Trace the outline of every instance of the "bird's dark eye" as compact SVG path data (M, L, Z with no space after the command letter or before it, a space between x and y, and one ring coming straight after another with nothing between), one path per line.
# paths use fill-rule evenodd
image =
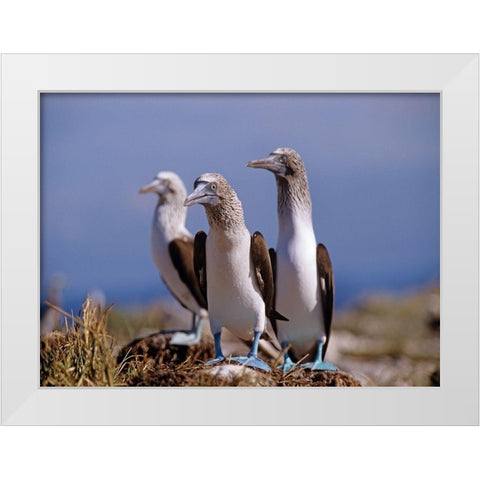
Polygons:
M216 190L217 189L217 185L216 183L212 183L211 188L212 190Z
M285 164L287 160L285 156L281 156L279 160L282 164Z

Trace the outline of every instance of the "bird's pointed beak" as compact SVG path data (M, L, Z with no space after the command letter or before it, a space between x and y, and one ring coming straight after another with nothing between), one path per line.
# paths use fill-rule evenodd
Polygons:
M184 202L184 206L188 207L197 204L209 203L207 198L210 196L207 192L208 184L202 183L186 198Z
M144 194L152 192L158 192L158 191L161 186L161 182L157 179L151 182L151 183L141 188L139 191L140 194Z
M274 173L283 173L284 165L278 161L278 157L275 155L270 155L269 157L262 159L255 160L251 161L246 164L247 167L255 168L259 168L268 170Z

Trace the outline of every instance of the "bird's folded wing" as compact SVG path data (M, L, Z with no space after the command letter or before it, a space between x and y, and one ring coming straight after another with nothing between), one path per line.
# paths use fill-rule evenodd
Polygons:
M279 313L274 310L274 297L275 293L273 272L269 252L263 235L257 231L251 236L251 255L259 288L265 303L265 308L267 316L271 321L275 331L276 331L276 327L275 320L288 320Z
M169 254L173 264L177 271L181 280L188 288L200 307L207 308L206 298L203 294L194 271L194 241L190 237L185 239L176 239L170 242L169 247Z
M325 332L327 339L324 347L323 354L325 354L327 347L331 328L334 304L334 280L333 269L330 257L326 248L323 244L317 244L317 269L319 286L322 304L322 308L325 326Z
M194 272L199 286L201 290L203 296L205 300L205 304L208 306L207 288L206 269L206 256L205 249L207 236L204 231L200 231L195 235L194 244Z
M276 306L276 290L275 286L276 282L276 253L275 249L271 248L268 251L271 263L274 286L273 304L273 308L277 307Z

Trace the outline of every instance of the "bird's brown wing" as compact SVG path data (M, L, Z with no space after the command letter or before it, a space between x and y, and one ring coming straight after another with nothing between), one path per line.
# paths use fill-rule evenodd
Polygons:
M199 231L196 235L194 241L194 270L196 278L204 298L206 306L208 306L207 288L206 265L206 257L205 248L207 236L204 231Z
M323 351L323 358L325 355L329 341L334 305L334 280L333 269L330 257L326 248L323 244L317 244L317 270L320 293L322 305L322 309L325 326L326 342Z
M276 280L276 251L272 248L271 247L268 251L270 259L272 270L272 271L274 286L275 288ZM276 305L276 289L274 288L273 306L275 307Z
M276 307L276 251L272 248L268 250L271 263L273 280L274 284L273 305L274 310ZM277 334L277 326L275 318L274 320L271 320L271 323L276 336Z
M173 264L178 273L180 278L187 287L197 302L199 306L206 309L207 305L205 297L201 289L194 270L194 242L192 238L185 237L183 240L178 238L169 242L169 254Z
M269 252L263 235L257 231L251 236L251 256L255 271L257 282L259 288L265 303L265 309L267 317L271 320L275 332L276 330L276 320L288 320L279 313L274 310L274 297L275 293L273 272Z

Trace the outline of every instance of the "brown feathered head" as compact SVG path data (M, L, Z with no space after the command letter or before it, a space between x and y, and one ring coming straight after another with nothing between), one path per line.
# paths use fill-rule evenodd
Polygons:
M282 147L273 151L267 158L251 161L247 163L248 167L265 169L274 173L277 181L278 193L278 208L280 214L290 207L311 210L311 203L306 170L302 159L296 151L290 148Z
M234 190L223 176L217 173L204 173L194 181L194 190L185 200L184 205L189 206L200 204L204 206L210 226L216 225L225 228L232 227L239 224L244 225L243 212L241 203Z

